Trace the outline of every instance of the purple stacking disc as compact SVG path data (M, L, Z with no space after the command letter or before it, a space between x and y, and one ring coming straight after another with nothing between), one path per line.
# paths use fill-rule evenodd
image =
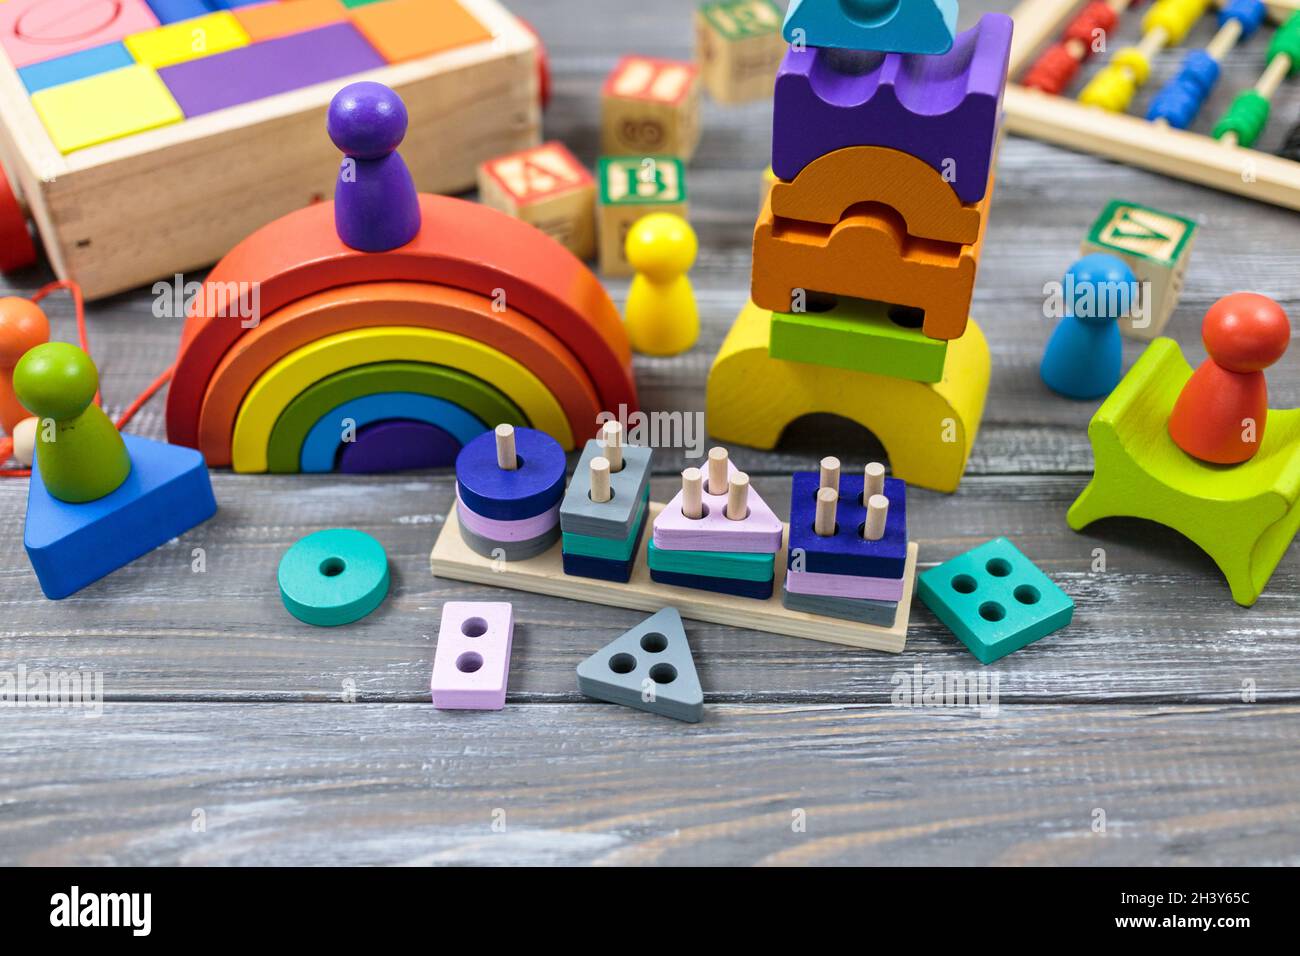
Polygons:
M355 441L344 443L340 452L338 471L351 474L382 473L405 470L451 467L460 451L460 444L452 435L440 428L423 422L401 419L392 419L371 424L358 430Z

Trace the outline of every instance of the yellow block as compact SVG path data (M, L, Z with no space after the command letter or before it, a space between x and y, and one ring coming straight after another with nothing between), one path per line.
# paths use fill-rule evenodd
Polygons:
M157 68L200 58L250 44L250 38L234 15L229 10L182 21L127 36L123 41L136 62Z
M237 416L232 441L232 466L236 472L265 472L268 467L268 446L272 429L288 404L307 387L326 377L352 367L387 361L425 362L459 369L497 387L522 410L534 427L555 437L566 451L574 448L574 440L567 418L553 395L534 374L510 357L479 342L443 331L410 327L374 327L340 333L317 340L284 356L255 382L244 399Z
M156 72L148 66L134 65L41 90L32 95L31 100L56 147L65 154L76 150L150 129L179 122L184 118L180 108Z
M941 382L923 383L873 374L770 358L769 351L771 313L749 302L736 319L710 371L707 388L707 428L717 440L764 449L775 448L788 424L811 413L830 413L854 421L873 432L887 452L893 474L913 485L951 493L958 487L979 426L990 378L990 357L986 339L974 321L969 321L964 335L950 342Z

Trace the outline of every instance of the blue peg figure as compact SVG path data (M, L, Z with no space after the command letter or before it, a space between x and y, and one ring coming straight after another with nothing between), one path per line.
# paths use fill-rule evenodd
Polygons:
M351 248L368 252L384 252L407 244L418 234L422 222L419 201L409 170L397 150L407 130L408 116L404 103L393 90L377 82L366 81L349 84L333 97L327 115L327 135L345 155L336 184L335 201L335 223L340 240Z
M1098 253L1081 258L1068 269L1064 278L1065 314L1047 343L1039 373L1048 388L1066 397L1083 400L1100 398L1109 394L1120 381L1122 368L1122 347L1118 319L1129 312L1136 284L1132 271L1123 261L1112 255Z

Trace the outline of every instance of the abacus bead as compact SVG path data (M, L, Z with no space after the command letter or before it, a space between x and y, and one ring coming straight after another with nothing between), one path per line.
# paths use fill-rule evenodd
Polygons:
M1060 94L1069 84L1078 71L1080 61L1074 58L1064 45L1058 44L1047 49L1022 77L1022 85L1051 94Z
M1241 40L1249 39L1258 29L1267 14L1267 8L1263 0L1229 0L1226 6L1219 12L1218 21L1220 27L1231 20L1236 20L1241 26Z
M1300 72L1300 11L1296 11L1275 31L1270 42L1267 56L1270 63L1276 56L1284 54L1290 58L1290 67L1288 71L1288 76L1293 76Z
M1126 47L1116 52L1112 62L1117 67L1124 68L1132 73L1138 86L1145 84L1149 77L1151 69L1151 62L1141 49L1134 47Z
M1185 129L1191 125L1209 93L1217 82L1220 70L1219 64L1204 50L1196 50L1187 55L1178 74L1167 83L1155 96L1149 106L1147 118L1153 120L1163 119L1175 128Z
M1118 13L1104 0L1092 0L1068 26L1063 33L1063 39L1067 41L1073 40L1083 44L1085 60L1094 52L1094 45L1098 31L1104 34L1112 33L1118 22Z
M1232 371L1242 373L1260 371L1274 364L1285 353L1290 341L1290 324L1285 312L1277 302L1266 296L1254 293L1240 292L1222 297L1208 309L1202 325L1202 338L1207 351L1216 363Z
M331 101L327 117L327 133L338 149L348 156L359 159L379 159L391 153L400 145L407 129L408 115L403 101L392 89L374 81L363 81L350 84L338 92Z
M1111 112L1123 112L1131 101L1136 92L1137 85L1132 74L1128 71L1110 63L1095 75L1079 94L1079 101L1087 105L1104 109Z
M1209 6L1209 0L1158 0L1147 12L1142 21L1143 33L1149 33L1158 27L1166 32L1166 45L1172 46L1180 43Z
M1212 131L1213 138L1220 139L1228 132L1235 134L1239 145L1248 147L1254 144L1267 123L1270 109L1269 101L1255 90L1251 89L1238 93L1227 111L1218 121Z

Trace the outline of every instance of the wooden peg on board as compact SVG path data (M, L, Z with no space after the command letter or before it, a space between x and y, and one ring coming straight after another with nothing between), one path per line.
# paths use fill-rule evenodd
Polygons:
M743 520L748 516L749 510L748 505L749 479L746 473L736 472L730 476L728 488L728 498L726 510L726 517L731 520L738 521Z
M606 457L595 457L590 464L590 496L592 501L596 503L606 503L611 500L612 494L610 478L611 472L611 463Z
M495 431L498 467L504 470L516 470L518 466L514 426L507 424L501 424L496 427Z
M697 520L703 517L703 475L699 468L689 467L682 472L682 487L683 491L682 506L682 512L685 517L693 520Z
M815 517L814 530L817 535L825 537L834 536L836 529L836 514L838 499L838 492L829 488L823 488L818 491Z

